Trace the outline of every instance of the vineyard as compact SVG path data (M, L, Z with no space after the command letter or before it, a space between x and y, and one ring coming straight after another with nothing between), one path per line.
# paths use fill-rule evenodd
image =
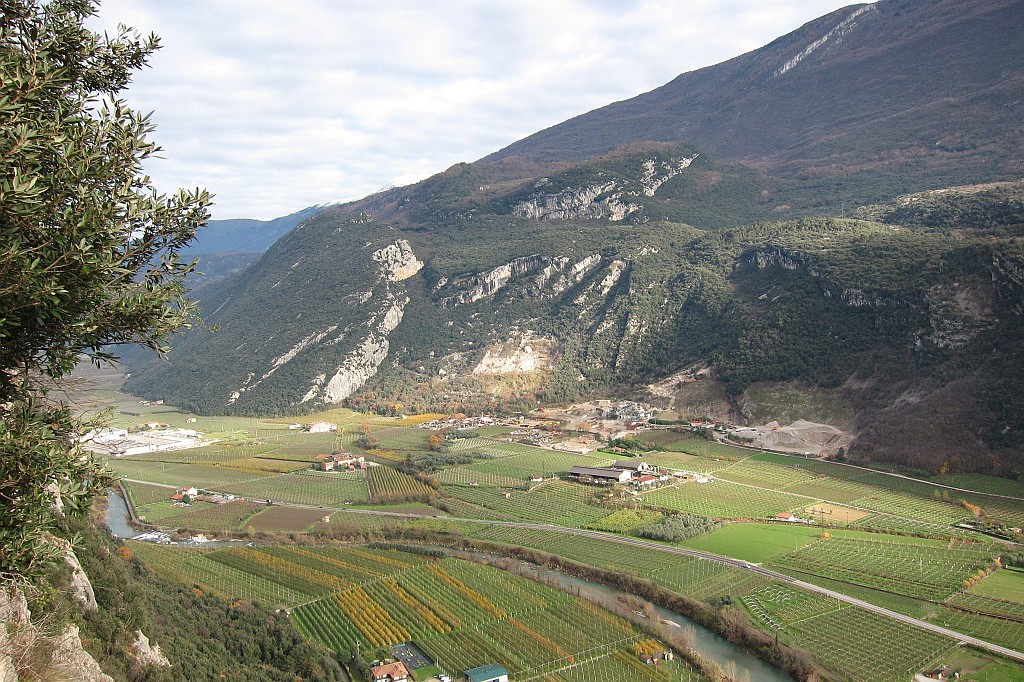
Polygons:
M987 565L999 550L988 544L952 543L948 546L940 547L872 540L864 540L835 537L818 541L772 560L773 565L926 600L941 601L962 587L963 581Z
M324 506L332 506L347 503L364 503L370 500L365 476L362 470L351 472L319 472L308 468L297 472L225 487L223 491L236 495L264 499L271 499L278 502Z
M565 673L568 677L546 677L542 679L576 679L574 669L584 666L609 676L613 670L632 669L633 661L643 668L628 644L646 639L627 622L592 605L548 587L486 567L451 558L419 566L356 588L342 590L293 610L294 621L305 634L344 654L356 649L370 651L412 639L442 669L452 673L494 661L506 667L515 678L524 680ZM679 664L661 670L655 676L639 675L630 679L675 680L693 679L687 666ZM653 644L663 651L665 645Z
M152 483L182 487L192 485L207 489L219 489L230 485L270 478L271 474L248 472L210 464L171 463L156 461L144 461L131 458L107 459L107 466L117 475Z
M133 505L138 506L142 506L168 500L173 491L164 486L150 485L143 483L132 483L124 482L123 485L128 494Z
M391 467L385 466L372 466L367 471L370 500L375 504L418 500L426 501L432 498L436 493L431 487L408 475Z
M683 484L660 489L644 494L643 499L646 504L667 509L697 514L714 518L761 518L770 517L780 512L793 510L807 505L809 501L805 497L717 480L707 484Z
M867 682L885 682L910 679L915 673L954 648L955 641L917 628L908 627L891 619L852 607L845 607L837 611L826 613L793 623L784 630L780 638L815 652L816 656L831 668L845 673L852 679Z
M539 521L567 526L583 526L607 515L609 510L587 505L585 501L594 493L592 488L561 481L552 481L527 492L520 490L503 490L481 486L448 486L448 492L459 499L496 512L499 517L525 521Z
M291 607L339 591L354 588L413 568L425 562L423 558L413 555L351 547L307 548L296 546L265 547L261 548L239 547L212 550L171 547L139 542L129 542L130 546L138 558L159 574L186 584L193 584L227 598L241 598L271 606Z
M205 505L199 508L186 508L178 513L164 516L160 519L162 525L172 527L206 531L235 531L244 529L248 520L260 511L262 507L243 500L238 500L221 504Z
M814 474L798 467L788 467L749 460L745 460L717 470L716 477L739 483L750 484L765 488L780 489L814 480L818 477Z

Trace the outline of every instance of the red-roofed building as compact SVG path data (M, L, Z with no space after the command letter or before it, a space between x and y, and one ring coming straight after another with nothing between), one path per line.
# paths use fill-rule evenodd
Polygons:
M634 479L634 483L639 486L648 486L653 485L658 482L658 477L647 474Z
M404 663L399 661L370 668L371 677L374 682L401 682L413 679Z

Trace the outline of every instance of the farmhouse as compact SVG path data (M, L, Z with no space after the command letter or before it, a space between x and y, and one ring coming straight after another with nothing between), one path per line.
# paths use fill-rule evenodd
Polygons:
M354 468L358 465L362 465L365 461L364 457L345 453L334 455L320 454L316 456L316 460L313 465L313 468L322 471L336 471L345 468Z
M508 670L497 664L489 664L465 671L465 678L467 682L508 682Z
M634 473L647 472L652 470L652 466L643 461L625 460L619 460L614 462L610 466L610 468L620 470L629 471Z
M627 470L619 470L603 467L572 466L567 473L568 477L584 482L607 483L623 483L629 481L632 477L632 473Z
M647 474L648 475L643 475L633 480L634 484L639 487L646 487L651 486L657 483L659 479L655 476Z
M370 668L371 678L374 682L401 682L413 679L410 674L404 663L399 661Z
M322 421L310 423L308 429L310 433L323 433L337 431L338 428L336 424Z
M946 680L959 679L960 673L956 671L951 667L947 665L944 665L933 670L925 674L925 676L931 679L942 680Z

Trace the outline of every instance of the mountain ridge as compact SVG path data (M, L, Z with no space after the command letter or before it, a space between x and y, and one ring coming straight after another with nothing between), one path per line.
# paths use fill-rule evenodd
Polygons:
M364 410L399 401L413 410L484 411L623 394L656 400L644 387L679 373L699 373L734 412L751 403L757 386L784 384L835 398L857 437L850 455L936 470L938 457L966 470L983 465L1021 472L1024 403L1005 396L1024 380L1022 351L1024 284L1024 210L1018 185L941 194L900 204L895 196L932 188L961 173L976 182L1004 181L1019 161L1017 147L982 165L956 166L1021 135L1020 116L978 83L977 100L992 104L972 135L998 119L980 145L952 153L929 143L924 165L876 157L870 148L817 139L836 117L831 113L806 128L806 111L821 112L821 93L806 80L857 70L843 62L865 21L930 42L949 41L955 8L969 6L965 26L1000 20L1020 2L887 1L844 8L727 64L736 73L761 58L756 74L803 89L802 102L791 103L779 159L795 150L840 150L858 164L849 172L820 172L824 157L754 162L688 142L642 139L655 124L621 137L579 127L594 111L471 164L458 164L413 186L390 189L349 204L324 207L278 240L248 269L201 291L204 320L219 331L194 330L178 341L168 362L134 366L129 389L203 413L294 414L341 402ZM739 101L719 126L728 137L732 120L760 95L720 84L717 97ZM511 154L550 139L579 140L572 153ZM1000 93L1023 77L1024 57L1013 54ZM886 138L906 136L909 94ZM946 87L918 83L923 101L943 103ZM992 63L1005 51L996 39L972 63ZM962 45L933 45L921 55L960 55ZM713 77L719 67L709 67L664 86ZM930 118L921 115L917 138L934 136ZM658 103L646 95L612 106L635 112L636 100ZM940 81L945 63L918 64ZM912 135L906 148L926 151ZM862 205L857 221L842 216ZM676 116L669 106L653 119ZM892 115L869 118L875 128Z

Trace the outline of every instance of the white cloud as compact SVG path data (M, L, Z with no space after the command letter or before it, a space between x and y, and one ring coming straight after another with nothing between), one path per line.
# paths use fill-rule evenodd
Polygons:
M283 3L266 0L103 0L94 28L112 30L120 22L161 36L163 47L136 77L126 97L135 108L154 112L155 140L166 151L146 168L161 191L202 185L217 195L214 216L270 219L315 204L366 194L387 185L413 182L461 161L472 161L530 134L588 110L656 88L680 73L713 64L758 47L845 3L832 0L783 0L767 5L761 0L626 1L564 0L439 0L433 1L307 0Z

